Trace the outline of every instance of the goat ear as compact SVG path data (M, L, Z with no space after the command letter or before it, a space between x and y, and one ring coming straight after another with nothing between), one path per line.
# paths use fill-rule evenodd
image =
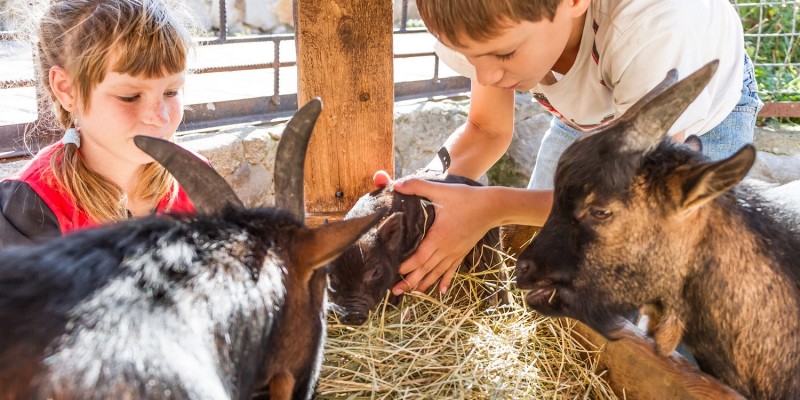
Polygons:
M620 123L630 126L634 132L625 135L625 150L646 152L656 147L663 139L674 123L687 108L699 95L713 76L719 64L719 60L714 60L682 80L666 88L663 88L675 73L671 70L666 79L652 91L637 103L620 118ZM658 90L658 94L652 95Z
M746 145L735 154L726 159L704 164L692 170L682 178L681 186L683 195L680 203L682 209L695 208L712 200L737 185L745 176L754 163L756 154L755 148L751 145Z
M702 143L700 139L697 135L690 135L684 140L684 144L695 152L700 153L702 153L702 147L703 149Z
M310 272L325 265L337 257L347 248L360 238L365 232L377 224L382 217L382 212L367 216L329 223L315 228L302 228L295 235L289 247L289 252L294 268L304 272Z
M402 245L403 236L405 231L403 221L405 214L401 212L397 212L385 219L379 226L377 230L377 235L386 246L387 250L392 253L400 253Z

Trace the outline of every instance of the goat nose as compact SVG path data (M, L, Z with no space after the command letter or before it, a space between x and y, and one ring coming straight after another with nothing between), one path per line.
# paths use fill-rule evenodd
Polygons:
M526 277L531 273L535 272L536 268L534 262L528 259L521 259L517 261L516 268L516 274L517 282L518 286L523 285L529 280L532 278Z
M367 314L363 312L357 311L352 312L345 313L341 318L341 322L346 325L354 326L357 325L361 325L365 323L367 319Z

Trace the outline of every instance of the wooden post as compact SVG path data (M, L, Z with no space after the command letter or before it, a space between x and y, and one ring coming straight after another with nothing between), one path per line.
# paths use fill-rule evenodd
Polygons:
M316 225L324 220L341 218L360 196L373 190L372 174L381 168L393 175L393 104L394 98L392 32L392 2L385 0L298 0L296 32L298 76L298 102L300 106L313 97L321 97L323 104L323 110L311 139L306 159L305 186L307 224Z

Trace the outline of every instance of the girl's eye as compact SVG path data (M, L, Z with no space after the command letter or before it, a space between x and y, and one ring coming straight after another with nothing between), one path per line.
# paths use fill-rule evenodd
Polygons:
M135 101L141 96L137 95L134 95L136 96L118 96L118 98L122 101L127 103L131 103Z
M176 90L172 90L164 93L165 96L168 97L174 97L178 95L179 93L180 92Z
M515 51L512 51L512 52L505 54L501 54L495 55L496 58L501 61L506 61L512 58L515 53Z

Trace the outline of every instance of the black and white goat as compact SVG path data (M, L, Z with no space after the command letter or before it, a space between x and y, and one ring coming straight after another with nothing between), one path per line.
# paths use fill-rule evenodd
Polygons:
M309 229L303 226L303 167L307 142L322 106L316 99L301 109L290 121L279 144L275 172L277 208L245 209L225 181L203 162L170 142L137 136L137 145L170 170L199 208L198 215L153 217L92 229L30 247L13 249L0 253L0 399L32 398L37 399L249 399L255 389L268 385L271 399L310 399L320 367L325 332L327 275L320 269L377 222L379 215Z

